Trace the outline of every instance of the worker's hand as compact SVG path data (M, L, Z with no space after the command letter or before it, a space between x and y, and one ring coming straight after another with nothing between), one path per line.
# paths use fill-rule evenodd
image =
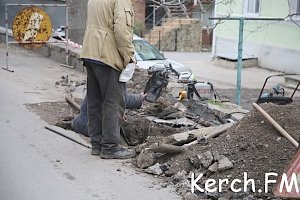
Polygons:
M135 63L136 65L137 62L134 54L131 58L129 63Z
M125 113L123 116L123 121L127 122L127 115Z
M145 99L145 98L147 95L147 93L140 93L141 98L144 99Z

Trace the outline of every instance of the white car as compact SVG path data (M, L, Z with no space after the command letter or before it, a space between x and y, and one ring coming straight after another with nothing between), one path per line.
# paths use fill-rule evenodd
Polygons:
M188 72L192 73L192 71L189 67L185 66L182 64L170 59L165 58L157 49L142 38L135 35L134 35L133 39L133 43L135 48L136 53L135 54L137 62L137 66L140 68L148 69L150 67L155 65L156 66L162 66L160 67L169 66L170 63L172 67L179 75L182 72Z
M140 68L147 69L150 67L155 65L157 67L162 68L171 64L172 68L179 74L181 74L181 72L187 72L192 73L192 71L189 67L185 66L182 64L173 60L165 58L155 47L150 44L144 39L136 35L135 34L133 38L133 42L135 49L135 54L137 62L137 66ZM59 26L54 32L52 37L56 39L60 39L65 38L65 26Z
M60 26L55 30L54 29L53 33L52 37L56 39L61 40L63 38L65 38L65 26Z

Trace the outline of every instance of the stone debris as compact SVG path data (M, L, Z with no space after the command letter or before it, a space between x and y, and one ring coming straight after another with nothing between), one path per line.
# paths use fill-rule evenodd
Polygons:
M214 159L214 158L211 152L209 151L204 152L203 154L199 155L198 156L199 159L201 164L204 166L202 167L208 168L212 163Z
M174 175L173 178L172 182L173 184L177 184L177 183L181 182L187 178L187 172L184 170L178 172L176 172L178 173Z
M213 154L214 161L218 161L220 159L220 155L218 151L212 151L212 156Z
M190 191L191 185L190 181L186 179L185 179L180 182L176 184L176 188L177 186L176 191L177 193L183 195Z
M198 196L196 194L189 192L185 194L183 198L183 200L199 200Z
M187 108L180 102L176 102L172 107L182 112L186 112L187 110Z
M201 163L199 157L195 155L193 156L189 156L189 160L196 169L199 169L201 167Z
M144 169L145 168L149 167L153 165L155 161L155 153L151 151L142 151L139 155L137 159L137 167L140 168Z
M211 166L209 166L208 170L212 172L217 172L218 170L218 164L219 166L218 162L213 163Z
M225 171L229 169L233 168L233 163L226 157L222 155L221 155L218 161L218 170L221 172Z
M164 172L163 171L160 166L162 166L158 163L157 163L154 165L149 167L144 171L150 174L156 175L160 175Z

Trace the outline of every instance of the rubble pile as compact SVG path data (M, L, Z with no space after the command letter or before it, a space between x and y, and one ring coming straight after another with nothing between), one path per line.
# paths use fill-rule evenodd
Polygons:
M212 179L217 180L226 178L230 180L237 179L244 180L244 173L247 173L248 179L255 179L255 188L264 188L264 183L265 173L273 172L280 175L297 150L289 141L280 135L281 134L254 109L242 119L221 135L208 141L207 145L196 144L187 148L184 152L176 154L156 154L150 151L142 150L135 163L140 168L144 168L145 172L165 177L168 183L176 186L177 192L183 195L186 199L216 199L220 198L229 199L267 199L272 197L272 185L269 186L269 193L247 192L233 193L226 184L222 189L223 192L205 193L191 193L191 177L193 173L195 178L202 173L204 175L198 183L204 189L204 184L207 179ZM293 103L288 105L283 105L265 104L261 105L271 117L281 125L291 136L297 140L299 139L300 118L298 117L300 112L300 104Z
M68 76L70 75L67 74L65 74L61 76L61 80L57 81L56 81L55 85L58 87L59 86L65 86L70 88L70 92L73 92L77 86L78 87L84 85L86 85L86 80L78 81L79 80L75 81L71 79L74 79Z
M209 127L215 126L227 123L227 120L236 121L243 117L247 111L234 104L228 103L221 103L212 100L202 101L194 101L186 99L182 100L178 98L179 91L184 90L184 84L179 84L175 81L170 80L167 89L162 94L154 103L151 103L144 101L142 108L137 110L127 110L126 113L127 120L122 123L122 132L125 139L129 145L137 145L145 142L150 144L156 141L164 141L166 140L170 142L169 136L175 133L187 132L196 128ZM141 69L137 69L132 79L127 84L127 91L130 93L141 93L143 90L149 77L146 70Z
M166 90L156 102L152 103L145 101L141 109L126 111L126 121L122 122L121 131L123 138L129 146L134 146L139 156L132 160L134 165L142 171L163 179L165 183L161 183L161 187L167 187L167 185L175 185L177 192L187 199L268 199L273 198L271 190L268 194L248 191L235 193L230 190L229 186L224 185L221 192L199 192L191 193L191 178L203 175L197 183L203 189L206 180L213 179L217 181L221 179L243 179L246 172L249 179L255 179L255 188L264 188L264 181L265 173L273 172L280 175L296 151L295 147L279 134L277 130L254 109L249 112L234 104L211 100L201 101L186 100L178 100L178 92L183 89L183 85L170 81ZM290 134L294 139L299 140L300 120L299 116L300 110L300 103L295 103L287 105L262 104L262 108ZM146 70L137 69L132 80L127 83L127 89L129 93L142 93L149 77ZM85 90L85 83L72 83L63 76L61 82L55 84L62 86L66 83L72 94L79 93L83 96L81 92ZM219 133L215 138L204 137L213 132ZM219 128L229 125L226 129ZM166 150L163 145L169 145ZM272 190L272 184L268 189Z

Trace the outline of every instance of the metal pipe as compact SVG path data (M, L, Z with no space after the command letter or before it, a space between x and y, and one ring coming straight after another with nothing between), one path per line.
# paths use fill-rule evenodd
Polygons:
M63 4L17 4L9 3L6 5L11 6L33 6L48 7L46 6L55 7L63 7L66 5L62 3Z
M241 91L241 77L242 65L242 61L243 43L243 37L244 23L244 19L242 18L240 18L239 22L239 37L238 50L238 54L237 71L237 76L236 93L236 104L239 105L240 105Z
M33 41L35 42L31 41L26 41L22 42L14 41L8 41L8 44L38 44L53 43L58 43L65 44L65 42L59 41L55 41L51 42L47 41L46 42L42 41Z
M237 74L236 94L235 100L237 105L240 105L241 87L241 79L242 61L243 41L243 37L244 21L246 20L250 20L273 21L282 21L285 19L283 18L269 18L263 17L259 18L247 17L211 17L208 19L213 20L239 20L239 34L238 53Z
M153 28L154 28L156 24L155 20L156 22L156 7L153 7Z
M212 44L212 56L213 60L216 55L216 37L217 39L216 34L216 29L214 28L212 30L212 37L213 35ZM218 9L218 3L215 3L215 5L213 11L214 18L216 18ZM213 26L215 26L216 22L214 19L213 24Z
M8 69L8 12L7 14L8 10L7 3L5 6L5 19L6 33L5 31L6 35L6 69Z
M249 17L209 17L210 20L241 20L239 19L248 20L254 20L269 21L282 21L286 19L282 18L275 18L261 17L257 18Z
M286 132L274 119L257 104L255 103L253 103L252 106L256 109L271 123L274 128L275 128L287 139L288 139L297 149L299 145L299 143Z
M69 65L69 8L67 4L68 1L66 0L66 23L65 21L66 25L66 33L65 31L66 37L66 65Z
M161 30L159 30L159 34L158 39L159 39L158 44L158 48L160 52L161 48Z
M45 126L45 129L49 130L67 139L69 139L69 140L74 142L87 148L91 148L91 147L81 142L76 140L77 139L74 139L67 135L63 133L58 131L59 130L56 130L53 128L49 126Z
M178 39L177 41L178 33L178 29L176 29L175 32L175 45L174 43L175 47L175 51L177 51L177 47Z
M291 100L294 96L294 95L298 89L299 85L300 85L300 81L299 81L292 95L291 96Z
M10 72L14 72L14 70L10 70L9 67L8 58L9 54L8 43L8 8L6 3L5 6L5 25L6 29L5 33L6 47L6 66L1 68L3 69Z

